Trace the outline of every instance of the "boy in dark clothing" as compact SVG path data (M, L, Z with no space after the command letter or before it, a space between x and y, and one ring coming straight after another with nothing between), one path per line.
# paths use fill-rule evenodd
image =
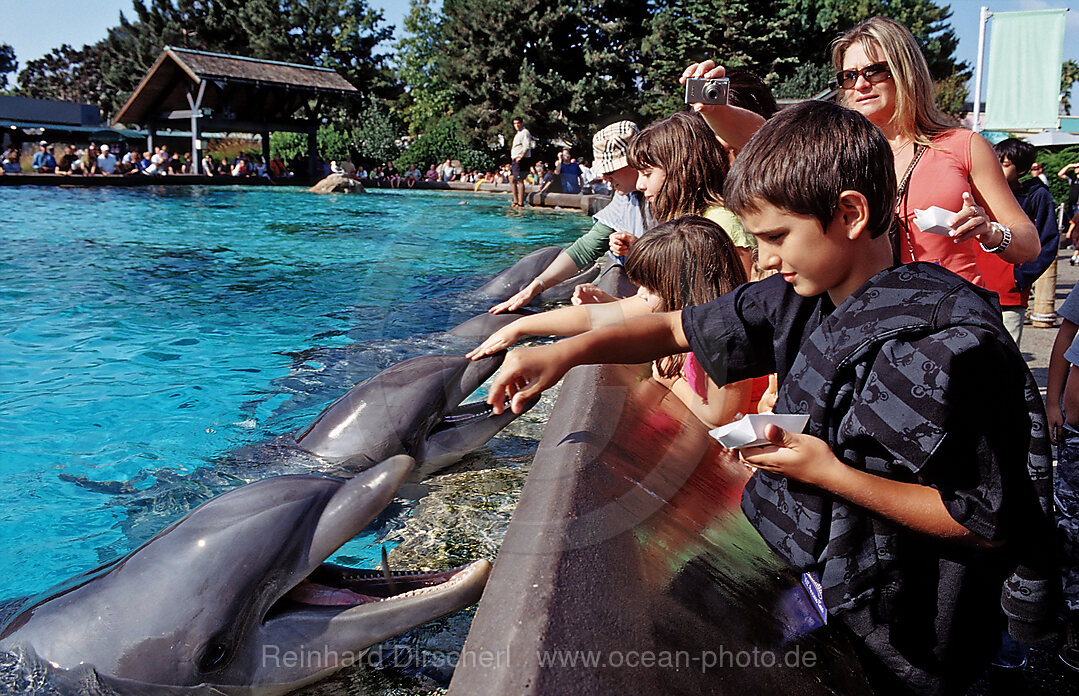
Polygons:
M1051 464L1040 395L989 294L933 264L894 265L888 233L893 221L895 177L888 141L864 117L832 103L808 102L785 110L764 125L734 162L724 199L758 241L760 266L779 273L700 306L634 319L546 346L511 351L490 389L488 402L500 413L507 397L515 411L577 364L613 362L639 363L690 349L717 385L777 371L780 384L775 412L810 415L804 435L768 426L769 444L740 451L756 472L743 490L743 511L772 549L795 567L819 577L829 616L852 634L866 672L878 692L962 693L994 656L1006 618L1015 637L1025 643L1042 637L1053 583L1049 507Z
M998 294L1005 326L1017 345L1021 345L1022 330L1031 287L1034 283L1056 259L1059 247L1059 229L1057 225L1053 198L1046 184L1039 178L1020 179L1030 171L1036 156L1035 147L1024 141L1010 138L992 145L1001 162L1002 170L1015 198L1038 231L1041 249L1036 259L1024 264L1009 264L995 255L979 249L977 255L979 269L986 287Z

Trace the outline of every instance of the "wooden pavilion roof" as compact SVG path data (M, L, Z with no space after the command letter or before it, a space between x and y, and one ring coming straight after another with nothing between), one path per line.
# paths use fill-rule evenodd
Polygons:
M132 95L113 119L113 123L147 125L173 120L189 119L193 106L192 98L201 88L203 92L199 105L200 116L208 119L206 126L236 131L257 130L272 124L271 130L282 130L297 122L294 113L314 96L356 94L358 90L332 69L204 52L167 46Z

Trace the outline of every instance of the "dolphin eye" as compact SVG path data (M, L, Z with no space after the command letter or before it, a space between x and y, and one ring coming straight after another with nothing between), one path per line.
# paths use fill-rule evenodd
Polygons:
M221 667L226 662L229 655L229 649L227 645L218 641L214 641L209 644L203 652L199 660L199 669L203 672L211 672Z

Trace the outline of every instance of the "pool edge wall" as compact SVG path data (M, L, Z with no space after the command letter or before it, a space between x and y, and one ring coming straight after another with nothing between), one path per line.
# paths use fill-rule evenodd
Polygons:
M625 388L611 371L625 372L626 368L586 366L573 369L565 379L501 549L449 688L450 695L539 693L661 693L642 686L642 675L626 670L550 670L539 664L540 655L572 645L603 651L613 633L642 646L652 644L649 631L636 612L623 612L625 600L640 593L636 572L624 566L634 559L631 525L619 532L605 516L594 514L606 504L596 496L596 468L590 466L613 435L625 397ZM605 586L579 587L577 578L592 577ZM607 414L612 417L593 417L588 414Z
M641 696L677 693L714 694L869 694L853 653L828 627L789 640L786 636L792 622L775 612L799 586L797 575L783 570L749 526L739 508L740 491L748 475L745 467L708 437L706 429L667 389L651 379L648 365L576 367L565 377L450 684L450 696L536 693L544 696L630 693ZM814 654L814 663L779 669L766 665L721 665L706 670L698 663L673 669L645 664L647 656L720 654L745 655L770 649L783 658L795 651ZM587 654L597 657L601 664L569 663Z

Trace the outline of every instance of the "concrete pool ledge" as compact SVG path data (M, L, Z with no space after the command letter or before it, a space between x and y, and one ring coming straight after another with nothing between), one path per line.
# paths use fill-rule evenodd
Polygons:
M611 195L593 194L540 193L531 186L527 186L526 202L532 207L559 208L579 210L589 215L593 215L608 204L611 200ZM513 193L509 184L482 184L478 187L474 184L461 182L433 183L422 182L422 186L418 183L415 188L442 189L464 192L509 194Z
M608 694L733 693L868 694L854 657L827 627L798 637L799 614L786 609L799 580L770 553L740 512L738 497L749 474L742 464L710 439L703 425L664 387L649 378L649 366L586 366L573 369L564 380L450 686L449 694Z

